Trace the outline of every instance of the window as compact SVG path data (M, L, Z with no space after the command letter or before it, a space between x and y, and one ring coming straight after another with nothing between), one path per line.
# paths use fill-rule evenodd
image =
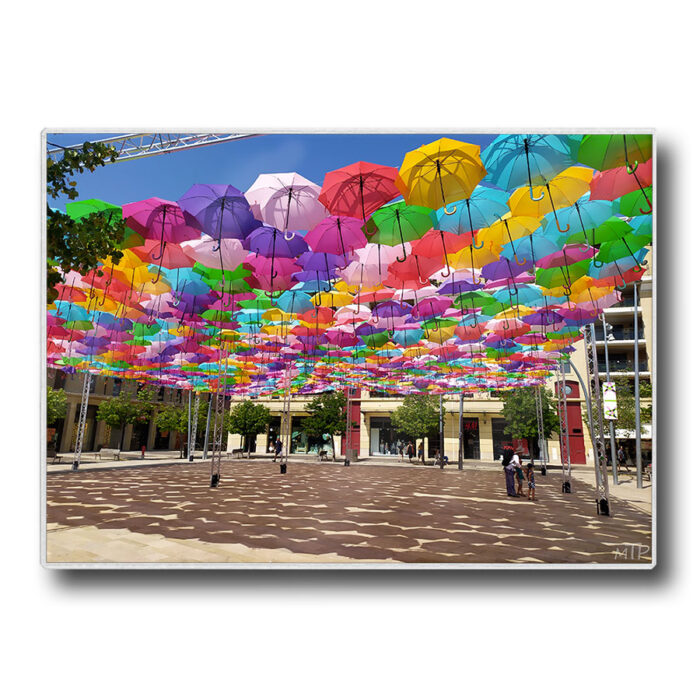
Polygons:
M122 387L122 381L120 378L116 378L113 385L112 392L112 396L115 397L119 395Z

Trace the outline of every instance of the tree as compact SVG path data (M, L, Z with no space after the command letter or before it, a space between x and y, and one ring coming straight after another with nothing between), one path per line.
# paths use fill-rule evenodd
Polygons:
M119 449L122 450L126 424L132 424L149 422L154 404L153 397L154 393L152 389L142 388L138 390L135 400L131 393L126 390L122 390L119 395L100 404L96 414L97 420L101 420L111 427L119 427L121 431Z
M187 410L181 407L170 405L164 405L160 410L156 417L156 425L159 430L164 431L174 431L182 437L186 434L188 421ZM180 458L183 458L183 442L181 438L180 443Z
M126 229L124 219L109 212L95 212L77 220L47 205L47 292L49 303L56 299L55 285L61 281L61 275L56 268L60 267L63 271L74 270L84 274L98 267L99 260L110 255L115 262L121 258L120 246L125 237ZM70 179L75 172L93 171L109 162L114 162L118 154L113 146L85 142L80 150L66 149L60 160L47 159L47 195L55 199L63 195L74 201L78 196L75 181ZM101 277L103 272L99 269L96 274Z
M407 396L402 403L391 415L391 423L400 435L414 442L429 437L435 437L439 432L440 411L439 406L439 397L421 394Z
M224 424L224 430L228 427L228 431L242 435L245 439L248 451L248 456L250 459L252 440L257 434L265 432L270 420L270 411L264 405L247 400L237 404L232 410L228 421L229 425Z
M47 401L46 405L47 419L47 426L50 426L58 420L64 418L67 412L67 400L65 392L62 388L57 390L47 386Z
M302 429L312 438L322 440L324 435L340 435L346 431L346 397L341 391L323 393L314 397L304 408L310 414L301 420ZM332 456L335 462L336 457L334 441L331 439Z
M534 447L538 439L538 427L535 394L536 389L524 387L503 393L503 414L505 421L505 432L513 438L524 439L528 440L530 455L534 458L535 452ZM544 438L548 439L552 433L559 429L559 420L555 401L551 392L543 387L541 389Z

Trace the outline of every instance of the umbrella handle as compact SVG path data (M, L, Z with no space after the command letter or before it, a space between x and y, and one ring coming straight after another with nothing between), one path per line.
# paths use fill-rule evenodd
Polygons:
M627 288L627 284L623 277L621 277L622 285L623 286L616 285L616 289L617 289L620 291L622 291Z
M602 268L604 264L605 263L601 261L594 257L592 263L593 261L593 265L597 268Z
M453 205L451 210L449 210L446 204L443 208L445 214L448 215L453 215L457 210L457 209L456 205Z
M474 250L478 250L484 247L484 245L485 241L483 239L479 245L476 245L475 242L476 239L475 236L472 236L472 247Z
M572 293L572 289L570 284L566 283L563 286L563 291L564 289L565 296L569 297Z
M293 232L288 231L284 232L284 240L289 241L291 241L295 236L294 237L294 232ZM292 234L290 235L288 237L288 234Z
M651 214L653 210L652 206L647 197L647 201L649 205L649 209L647 210L645 210L641 208L639 208L640 213L645 215L647 214Z
M532 185L530 182L529 187L529 191L531 200L535 202L542 200L544 197L544 193L543 191L539 197L535 197L533 193Z
M514 259L516 263L520 266L526 265L528 262L527 258L524 258L522 262L518 259L517 253L514 252Z
M632 174L637 170L638 166L638 161L635 160L634 165L633 167L629 166L629 162L626 162L626 172L631 175Z
M407 257L407 255L404 247L404 254L403 258L396 258L396 262L402 263L406 261Z

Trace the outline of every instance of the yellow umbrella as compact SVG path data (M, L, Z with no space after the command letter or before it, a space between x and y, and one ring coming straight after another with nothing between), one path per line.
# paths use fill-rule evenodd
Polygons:
M500 219L487 228L481 229L479 233L479 238L482 242L486 243L490 242L500 246L504 246L509 242L530 235L540 227L540 222L539 218L528 216L515 216L511 217L504 217Z
M486 264L497 261L502 246L491 242L478 247L468 246L454 254L448 254L448 261L450 266L455 270L482 268Z
M425 206L435 210L443 206L446 214L454 214L457 207L447 208L447 204L469 197L476 186L487 173L481 160L479 146L447 138L442 138L407 153L399 171L399 178L396 182L397 187L402 193L407 204Z
M590 190L590 182L594 173L594 169L577 166L573 166L568 168L544 185L533 187L533 196L537 193L536 202L530 196L529 187L518 188L507 201L513 215L540 217L553 211L556 219L556 209L571 206L582 196ZM568 231L569 227L562 231L557 222L557 226L562 233ZM543 194L549 195L546 199Z
M457 323L453 326L448 326L430 330L428 329L425 330L426 341L441 344L446 342L453 336Z
M353 302L353 296L345 292L330 291L318 293L311 298L312 303L317 306L335 307L346 306Z

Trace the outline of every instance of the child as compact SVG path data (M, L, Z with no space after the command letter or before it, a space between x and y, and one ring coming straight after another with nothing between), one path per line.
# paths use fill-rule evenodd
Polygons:
M531 462L526 465L527 472L528 490L528 500L535 501L535 487L534 464Z
M524 496L523 489L524 473L521 465L519 459L516 468L516 475L518 483L517 492L516 496Z

